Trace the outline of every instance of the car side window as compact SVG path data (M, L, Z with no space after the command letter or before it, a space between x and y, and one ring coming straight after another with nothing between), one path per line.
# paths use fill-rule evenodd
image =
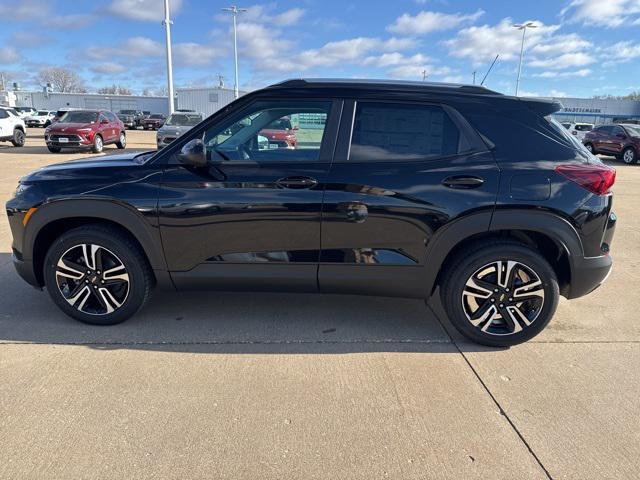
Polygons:
M359 102L356 107L349 159L353 161L400 161L415 160L455 155L459 152L460 133L456 125L442 107L435 105L421 105Z
M9 117L9 115L6 110L2 109L0 109L0 119L5 119Z
M608 135L611 134L612 128L611 126L602 126L597 129L600 134Z
M110 112L105 112L104 114L108 119L111 123L116 122L116 118L114 114Z
M613 136L620 135L618 134L624 135L624 132L622 128L618 126L613 126L612 129L611 133Z
M282 161L287 162L320 160L320 151L332 102L328 101L300 101L275 100L255 102L229 120L211 127L204 135L204 141L207 158L214 161L252 161L259 162Z
M109 121L106 116L102 113L99 116L99 122L108 121Z

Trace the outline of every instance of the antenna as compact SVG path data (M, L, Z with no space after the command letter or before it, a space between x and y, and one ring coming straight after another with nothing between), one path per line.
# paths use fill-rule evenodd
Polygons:
M485 81L492 69L496 62L499 57L499 54L497 54L491 65L488 70L480 84L482 87Z

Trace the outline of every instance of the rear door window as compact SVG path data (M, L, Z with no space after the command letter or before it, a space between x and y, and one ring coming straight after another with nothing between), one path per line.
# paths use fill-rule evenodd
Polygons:
M461 134L457 127L442 107L435 105L421 105L365 102L359 102L356 107L349 158L352 161L403 161L442 157L458 154Z

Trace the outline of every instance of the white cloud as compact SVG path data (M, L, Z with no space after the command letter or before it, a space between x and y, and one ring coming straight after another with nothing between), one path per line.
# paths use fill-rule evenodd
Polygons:
M428 77L448 75L453 71L450 68L445 66L441 67L430 65L422 65L418 64L414 65L408 64L394 68L387 73L393 78L399 78L421 80L425 74Z
M640 43L634 44L630 41L623 41L615 44L610 47L606 48L606 52L607 56L611 56L616 59L622 61L628 61L640 57Z
M17 50L13 47L9 46L0 47L0 63L7 63L5 64L15 63L20 60L20 56Z
M125 66L111 62L107 62L92 66L90 69L92 72L102 74L116 74L125 72L127 69Z
M49 27L70 29L81 28L88 26L96 20L96 16L91 13L74 14L64 15L56 14L52 8L52 2L45 0L23 0L19 2L8 2L0 6L0 18L10 19L13 21L32 22L36 22Z
M573 67L582 67L594 63L595 59L587 53L581 52L577 52L575 53L568 53L543 59L535 59L528 62L528 65L532 67L544 68L561 70Z
M145 21L161 21L164 17L164 2L157 0L113 0L106 10L110 14L117 16L134 20ZM171 0L170 7L172 16L179 11L182 5L182 0Z
M256 5L248 7L245 12L241 13L237 20L239 24L247 22L252 23L257 23L261 25L270 24L277 26L291 26L297 24L306 12L303 8L293 8L276 15L268 13L276 8L274 4L268 5ZM220 21L230 21L232 17L229 13L220 13L214 17Z
M393 52L391 53L384 53L378 56L372 56L366 57L362 63L362 65L383 68L400 65L409 64L422 64L433 61L430 58L418 53L410 57L406 57L402 54L398 52Z
M205 45L191 42L189 43L178 43L173 46L173 57L177 65L196 66L203 66L208 65L222 53L218 49Z
M146 37L132 37L114 47L105 48L105 47L89 47L86 52L88 57L95 60L100 60L113 58L114 56L123 57L142 58L164 56L164 46L160 43Z
M560 91L553 89L549 92L549 96L552 97L558 98L567 97L568 95L566 92Z
M580 22L589 25L601 26L609 28L613 28L621 26L628 23L637 24L640 20L640 0L572 0L569 5L561 11L561 15L568 16L571 21Z
M519 92L519 96L524 97L540 97L539 93L537 92L532 92L521 90Z
M532 75L533 77L544 78L557 78L580 77L587 77L593 73L591 69L583 69L572 71L563 72L551 71L545 71L541 73Z
M431 32L447 30L459 27L464 24L469 24L474 22L486 12L479 10L472 14L463 14L459 13L451 14L446 14L438 12L426 11L422 11L414 16L406 13L397 18L394 23L388 26L386 30L403 35L423 35Z

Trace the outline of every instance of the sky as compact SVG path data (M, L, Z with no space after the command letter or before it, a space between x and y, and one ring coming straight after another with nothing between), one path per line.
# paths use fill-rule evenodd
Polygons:
M474 70L479 84L497 53L500 57L484 85L506 94L514 94L522 35L512 24L531 22L538 28L527 30L520 95L590 97L597 95L624 95L640 88L640 0L384 0L279 0L272 2L251 2L237 4L248 10L238 17L238 42L241 90L251 90L289 78L312 77L383 78L438 81L472 84ZM37 79L38 70L49 66L64 67L77 71L90 91L116 83L139 93L146 89L158 91L167 84L162 0L0 0L0 69L24 88L42 88ZM233 44L231 16L221 10L232 2L212 0L170 0L175 87L216 86L222 74L227 87L233 87Z

